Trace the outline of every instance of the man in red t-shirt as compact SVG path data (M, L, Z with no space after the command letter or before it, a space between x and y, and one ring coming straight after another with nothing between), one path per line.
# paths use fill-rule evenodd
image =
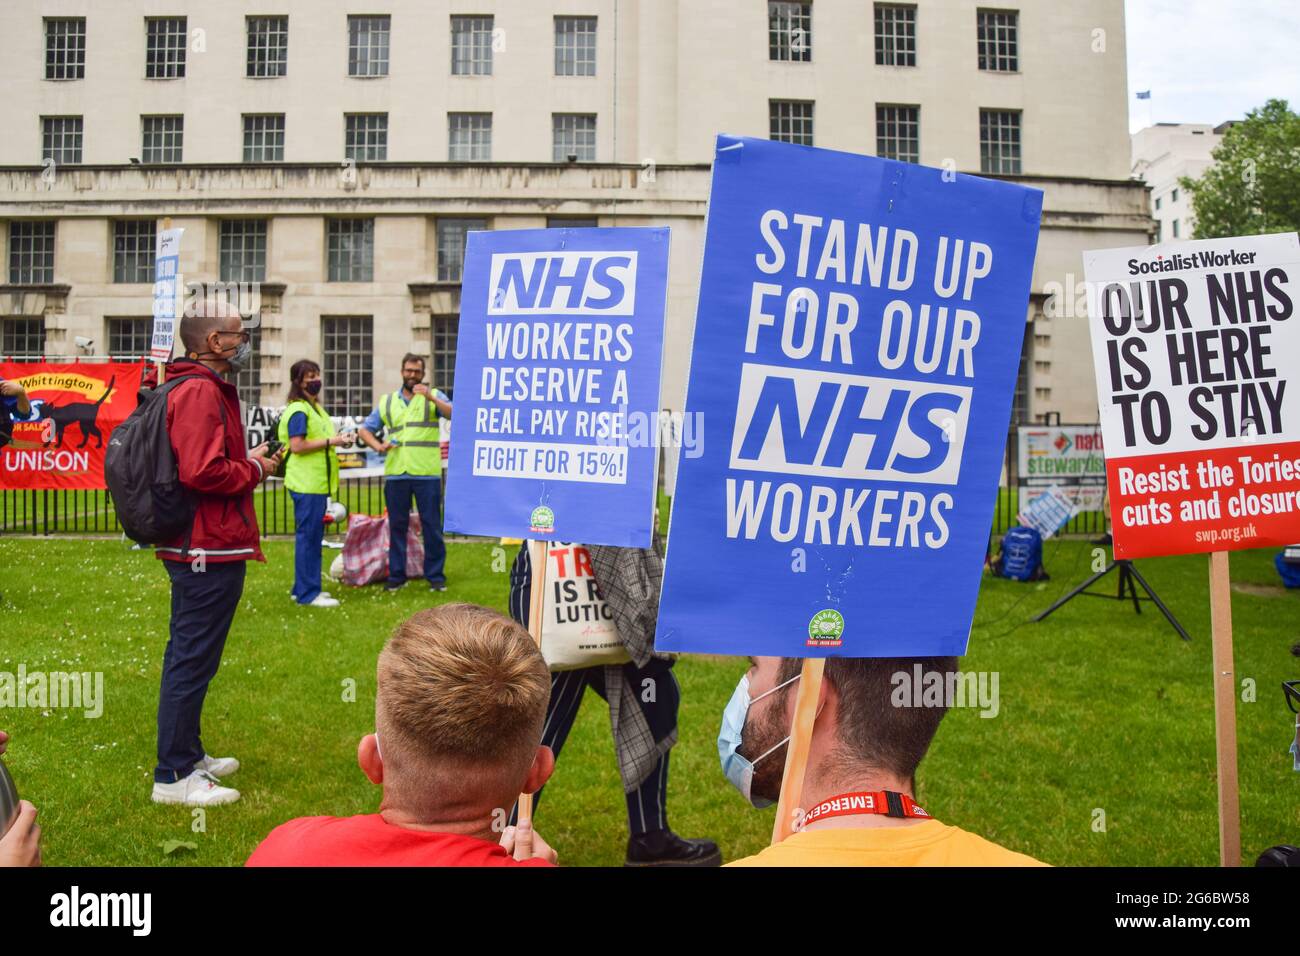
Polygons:
M508 617L474 604L449 604L421 611L400 625L379 655L375 732L360 739L357 762L370 781L384 788L379 813L343 817L305 817L275 828L250 856L247 866L551 866L557 855L531 828L503 826L519 794L539 791L554 769L554 755L540 741L551 682L548 668L529 633Z

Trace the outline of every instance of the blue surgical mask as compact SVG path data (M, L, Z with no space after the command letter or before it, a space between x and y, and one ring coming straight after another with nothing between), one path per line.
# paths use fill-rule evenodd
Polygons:
M718 749L723 773L752 806L760 809L771 804L771 800L753 796L751 790L755 764L778 749L790 739L788 735L768 750L751 761L738 752L749 708L755 702L799 679L801 675L797 675L752 699L750 698L748 673L741 678L723 714L718 740Z

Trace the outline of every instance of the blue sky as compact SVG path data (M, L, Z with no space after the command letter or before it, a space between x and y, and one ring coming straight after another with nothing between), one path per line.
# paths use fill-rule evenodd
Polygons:
M1203 122L1212 124L1243 117L1246 111L1274 96L1289 100L1294 110L1300 110L1300 0L1126 0L1130 131L1135 131L1156 122ZM1136 100L1135 92L1150 89L1152 100Z

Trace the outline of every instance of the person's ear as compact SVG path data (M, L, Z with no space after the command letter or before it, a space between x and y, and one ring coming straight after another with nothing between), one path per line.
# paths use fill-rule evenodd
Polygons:
M552 775L555 765L554 753L549 746L539 745L521 792L530 793L535 793L542 788Z
M816 712L818 721L824 717L830 725L834 725L837 720L839 697L837 688L833 682L823 677L820 687Z
M384 768L382 759L380 755L376 737L373 733L363 736L358 745L357 758L359 766L373 784L382 785L384 777Z

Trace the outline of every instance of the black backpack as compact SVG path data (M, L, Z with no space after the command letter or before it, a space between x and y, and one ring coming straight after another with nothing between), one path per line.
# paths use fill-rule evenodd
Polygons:
M128 537L142 544L161 544L191 529L195 510L194 496L180 482L167 428L167 395L177 384L202 375L190 374L177 376L154 389L140 392L138 406L123 423L113 429L105 456L105 477L119 521ZM223 402L221 409L224 428L225 410Z

